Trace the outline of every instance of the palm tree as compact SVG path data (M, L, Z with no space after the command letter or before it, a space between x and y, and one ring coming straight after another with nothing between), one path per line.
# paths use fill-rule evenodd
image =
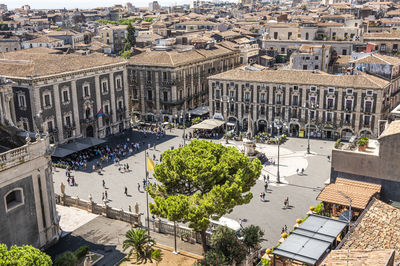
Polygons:
M145 229L137 228L139 229L131 229L125 233L126 241L125 239L123 243L123 249L124 251L129 248L131 248L130 253L129 251L128 257L130 257L134 251L136 254L136 261L139 262L145 261L145 264L149 258L152 263L152 253L154 250L152 247L156 244L155 240L150 237Z

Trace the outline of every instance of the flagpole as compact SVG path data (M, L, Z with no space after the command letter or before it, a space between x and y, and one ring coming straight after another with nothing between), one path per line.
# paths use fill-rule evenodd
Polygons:
M146 201L147 217L147 223L148 231L148 235L150 235L150 230L149 213L149 206L148 193L147 189L148 183L148 177L147 160L147 148L145 151L145 166L146 182L146 186L144 187L146 195Z

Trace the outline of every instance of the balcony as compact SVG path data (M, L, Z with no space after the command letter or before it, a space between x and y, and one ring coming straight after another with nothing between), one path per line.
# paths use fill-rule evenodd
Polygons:
M95 118L91 117L89 118L80 119L80 123L86 125L94 124L96 120Z
M282 101L276 101L276 103L274 104L278 105L282 105Z
M249 98L247 98L243 100L245 101L243 102L247 102L247 103L251 101Z
M51 135L57 134L58 132L58 131L57 127L53 127L55 128L50 128L48 129L48 133Z
M126 107L121 107L117 109L117 113L122 113L126 111Z
M146 80L145 84L147 85L151 85L152 84L152 80Z
M174 80L163 80L161 83L162 86L169 86L176 85L176 81Z
M71 130L75 129L75 123L71 123L67 124L63 124L65 125L63 126L65 130Z
M183 104L185 100L184 99L172 101L166 100L161 99L160 101L162 104L171 105L178 105Z

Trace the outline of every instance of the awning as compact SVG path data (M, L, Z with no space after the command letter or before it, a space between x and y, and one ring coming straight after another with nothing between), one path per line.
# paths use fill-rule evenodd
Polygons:
M225 122L220 120L214 119L208 119L190 127L192 129L200 129L211 130L219 127L223 125Z
M55 157L62 158L72 154L89 148L95 146L105 143L107 141L97 138L90 137L86 138L82 138L78 139L71 143L69 143L58 145L55 151L52 156Z
M198 107L194 109L189 111L189 113L193 116L201 116L206 114L209 113L209 106L202 106Z

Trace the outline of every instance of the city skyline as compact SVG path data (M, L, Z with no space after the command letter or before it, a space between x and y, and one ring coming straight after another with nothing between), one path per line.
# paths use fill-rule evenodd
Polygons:
M127 1L116 0L114 1L104 0L92 1L94 0L84 1L72 0L64 2L58 2L42 0L32 1L18 0L14 1L9 0L0 2L7 5L8 9L20 8L24 5L29 5L33 9L60 9L64 8L71 9L75 8L84 9L89 9L99 7L110 7L116 4L120 4L124 5L129 2L133 5L137 7L147 7L151 0ZM168 6L178 4L188 4L191 2L188 0L161 0L157 2L162 6Z

